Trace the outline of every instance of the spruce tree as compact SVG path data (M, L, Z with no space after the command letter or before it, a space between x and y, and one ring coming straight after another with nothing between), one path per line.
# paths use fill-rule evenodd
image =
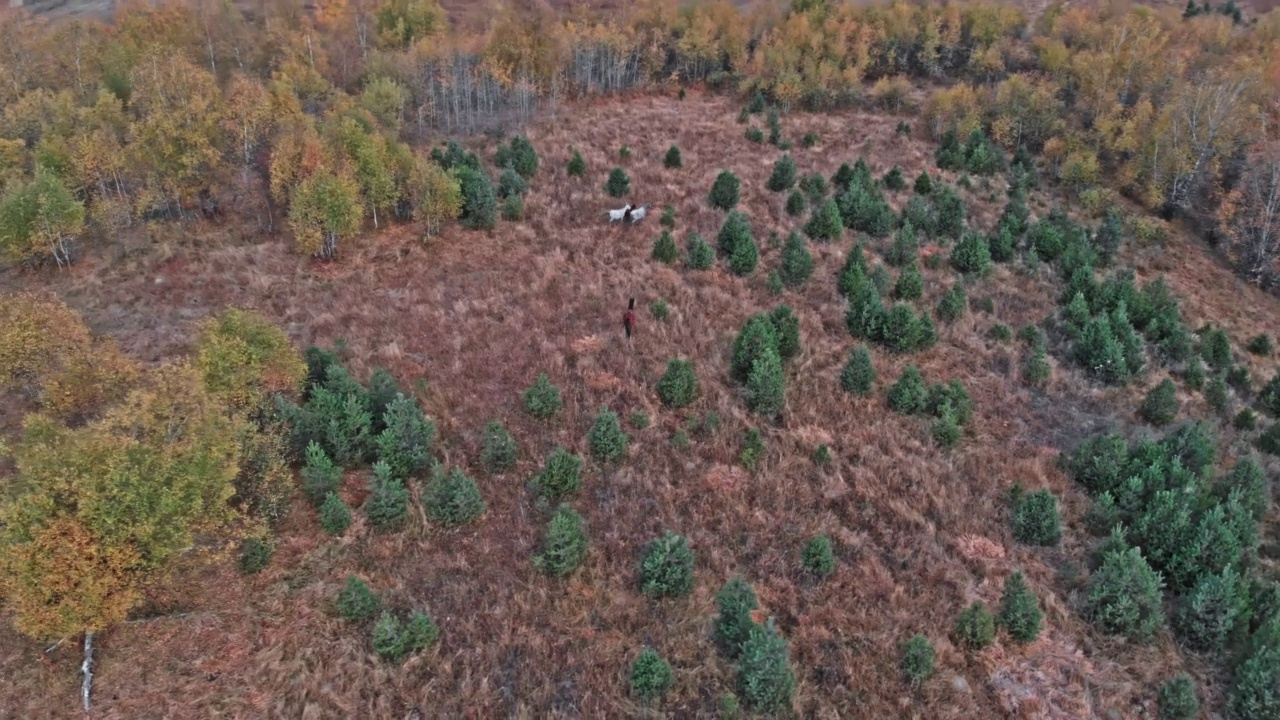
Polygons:
M1093 574L1084 602L1084 615L1101 630L1108 633L1122 635L1134 640L1145 640L1151 637L1162 624L1162 577L1151 568L1136 546L1125 549L1117 549L1107 553L1100 568Z
M862 396L870 395L875 379L875 373L870 353L865 346L859 346L851 351L849 358L842 370L840 379L841 387L847 392Z
M349 509L337 494L330 492L320 508L320 520L321 526L328 534L336 536L341 534L349 527L351 520Z
M960 613L955 623L954 635L961 646L970 650L981 650L991 644L995 635L995 622L993 616L980 601L974 601L970 606Z
M829 241L839 237L843 229L843 224L836 200L829 199L815 208L810 218L804 226L804 231L807 236L816 241Z
M784 378L781 359L774 347L768 347L753 365L747 381L747 407L757 413L768 416L776 415L782 411L784 404Z
M927 197L933 193L933 183L931 178L927 171L922 171L919 176L915 179L913 186L914 192L918 195Z
M497 223L497 199L490 176L483 171L464 166L454 170L461 190L462 203L460 218L463 227L470 229L492 229Z
M782 251L782 258L779 270L779 277L786 286L794 288L802 286L811 276L814 265L813 259L801 235L793 231L788 236Z
M775 715L791 706L796 680L790 662L789 645L777 630L771 617L764 625L752 624L738 661L739 669L739 688L748 708L760 713Z
M715 250L697 233L691 233L687 241L685 263L688 268L696 270L704 270L709 269L714 265L715 257Z
M505 167L499 175L499 179L497 189L497 198L505 200L514 197L523 196L528 190L528 185L525 179L512 167Z
M953 188L948 185L941 184L935 187L931 197L936 211L936 233L946 237L960 237L965 227L966 209L963 201Z
M939 300L936 312L938 319L946 323L952 323L962 317L967 307L967 299L962 285L956 282L947 292L943 294Z
M916 231L910 221L904 221L903 225L895 232L894 241L885 256L886 262L895 267L900 267L917 260L919 255L919 245Z
M891 191L899 191L906 188L906 182L900 167L896 163L886 174L883 179L884 186Z
M393 530L401 528L408 519L408 508L409 492L400 479L394 475L390 465L384 461L380 461L373 466L373 480L371 484L371 491L363 506L364 513L371 527L377 530Z
M604 187L605 191L610 197L617 198L624 197L630 190L631 181L626 172L621 167L614 167L610 172Z
M335 603L338 613L347 620L357 622L372 618L377 612L380 606L380 600L365 582L353 575L349 575L343 588L340 592Z
M835 561L830 540L827 536L821 534L806 542L802 552L802 564L805 570L818 578L825 578L831 575L835 570Z
M913 261L906 266L899 275L893 291L894 296L898 299L907 301L919 299L923 294L924 286L919 264Z
M709 204L715 208L725 210L732 210L739 202L740 183L736 175L727 170L722 170L716 177L708 197Z
M718 614L714 622L713 635L716 643L723 653L731 659L737 657L754 624L751 614L758 606L757 598L749 583L740 576L733 576L716 595Z
M580 475L583 460L562 447L557 446L548 456L542 469L534 479L532 485L539 496L552 501L558 500L578 490L581 484Z
M1177 412L1176 388L1170 379L1166 378L1151 389L1144 399L1139 411L1140 415L1151 424L1158 427L1166 425L1173 421Z
M953 267L960 272L978 275L986 274L990 269L991 263L990 250L986 238L981 234L974 232L966 232L951 254L950 260Z
M828 190L828 186L826 178L820 173L814 172L801 178L799 182L799 188L803 191L807 198L816 202L824 198L827 194Z
M437 471L423 491L423 502L427 516L432 521L445 527L456 527L472 522L484 514L486 506L475 481L456 467L447 472Z
M775 162L772 173L767 182L767 188L774 192L781 192L791 189L796 183L796 166L789 154L785 154Z
M523 394L524 407L529 414L537 418L544 419L550 418L559 412L562 406L562 402L559 389L551 384L547 375L543 373L538 376L533 385Z
M632 694L643 701L650 702L659 699L671 690L674 685L674 674L669 663L652 649L644 649L637 658L631 667L629 681Z
M739 211L730 211L717 234L717 243L718 249L723 255L731 257L739 245L749 242L754 246L749 219L745 214Z
M1193 720L1199 715L1199 703L1196 693L1194 681L1188 675L1179 675L1167 681L1161 685L1158 695L1159 716L1160 720ZM1194 0L1188 0L1188 8L1194 7Z
M653 245L652 258L657 261L666 264L672 264L678 259L679 253L672 236L669 230L664 229Z
M745 383L758 360L767 350L772 349L776 354L779 341L775 325L767 315L758 314L747 320L734 343L731 364L731 375L735 380Z
M582 517L567 504L561 504L549 522L545 533L541 552L532 560L538 569L554 577L560 577L572 573L582 562L585 558L589 544L584 530Z
M672 408L681 408L689 405L696 399L699 393L699 385L692 361L673 359L668 362L667 369L658 382L657 387L658 396L665 406Z
M1015 507L1012 517L1013 536L1016 540L1030 545L1045 546L1052 546L1057 544L1061 538L1061 533L1057 508L1057 499L1048 489L1042 489L1023 496Z
M903 646L901 665L901 670L906 681L914 686L918 686L933 674L935 659L935 650L926 636L918 634L909 639Z
M780 358L785 361L795 357L800 351L799 321L790 307L786 305L780 305L770 312L769 319L774 327L777 340L777 348Z
M728 263L730 271L739 276L746 276L752 273L758 264L758 251L754 241L749 235L745 240L738 242L730 255Z
M682 167L682 159L680 149L673 144L668 150L664 158L664 167L671 169L677 169Z
M435 426L425 416L415 400L406 397L398 392L383 414L383 424L385 428L377 438L378 458L389 465L394 476L403 479L418 476L430 466L431 460L430 450L435 434Z
M787 214L793 217L797 217L803 214L807 206L806 198L802 192L795 190L790 193L785 204L785 210Z
M919 369L914 365L907 365L899 379L888 390L887 397L889 406L892 410L905 414L915 414L924 412L926 408L927 388Z
M306 460L301 472L303 493L314 506L320 506L324 501L326 497L337 490L342 476L342 470L332 462L319 444L313 441L306 447Z
M1220 372L1215 374L1210 380L1204 391L1204 397L1210 408L1218 412L1222 412L1226 410L1229 400L1225 373Z
M606 408L602 408L588 434L588 444L593 457L600 462L610 462L620 459L626 454L629 441L628 437L622 429L617 414Z
M567 174L571 177L575 177L580 178L584 176L586 171L586 166L585 161L579 151L574 149L571 157L567 164L566 169Z
M651 542L645 547L640 570L641 590L647 596L652 598L675 597L687 595L692 591L694 558L693 553L684 537L667 531L662 537Z
M1021 572L1015 572L1005 580L998 620L1001 625L1006 628L1012 638L1020 642L1031 642L1039 635L1043 614L1039 607L1038 600L1026 583Z

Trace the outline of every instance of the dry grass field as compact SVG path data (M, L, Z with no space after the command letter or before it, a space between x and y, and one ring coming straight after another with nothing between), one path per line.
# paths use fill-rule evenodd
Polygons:
M346 243L327 265L299 257L284 236L234 242L219 226L157 227L155 241L135 255L94 252L67 271L0 275L5 286L50 288L135 358L154 363L187 350L197 321L228 306L254 308L284 328L300 346L345 340L357 375L384 365L417 394L440 429L442 460L478 478L489 510L479 523L451 533L417 522L402 534L376 535L359 526L333 542L301 500L281 531L278 552L266 572L245 578L228 563L180 574L137 619L101 635L94 718L714 717L718 695L734 688L735 672L710 641L715 592L735 572L745 575L791 645L800 716L819 718L1154 718L1154 688L1183 662L1167 632L1150 646L1127 645L1092 632L1075 611L1089 539L1079 522L1088 499L1055 465L1058 450L1099 429L1137 425L1132 412L1161 369L1129 388L1101 389L1059 365L1047 390L1030 391L1017 382L1020 345L987 339L991 325L1037 323L1057 308L1052 270L1005 265L969 288L970 299L991 298L993 313L970 311L928 351L903 358L873 349L879 389L867 400L841 393L837 376L852 346L834 279L853 238L812 246L817 268L806 287L775 298L764 285L781 252L766 239L801 225L764 186L779 150L745 141L734 101L691 92L686 100L652 94L564 107L528 132L543 162L526 202L526 220L482 234L453 228L424 241L407 225ZM678 246L692 230L712 241L724 215L707 207L706 193L720 168L737 172L762 261L751 278L658 264L648 256L660 228L656 216L633 228L605 224L604 176L615 163L631 174L634 202L676 207ZM585 453L587 428L602 405L619 412L632 439L630 458L612 468L589 462L574 506L587 520L592 547L585 565L567 581L547 579L531 563L547 518L525 486L554 444ZM1124 250L1142 280L1164 272L1192 328L1209 319L1226 327L1234 344L1276 327L1280 301L1239 282L1203 248L1176 231L1166 244ZM743 431L757 425L728 376L730 347L744 319L783 301L800 317L802 351L787 367L787 408L781 424L761 426L769 452L752 473L736 463ZM877 176L898 162L909 179L932 166L933 145L894 133L897 117L851 112L783 117L785 136L819 135L817 146L791 150L801 172L831 172L863 155ZM51 652L0 627L0 719L70 717L77 709L79 647ZM395 605L426 607L442 628L440 644L398 667L377 660L365 631L335 617L332 600L350 572L364 578ZM974 656L948 638L956 614L976 598L997 606L1005 577L1024 571L1046 611L1045 632L1028 647L998 641ZM889 412L882 392L908 362L918 364L929 382L961 379L974 399L975 418L958 448L943 451L930 440L928 421ZM654 602L639 594L636 577L641 547L667 528L687 536L696 554L696 587L688 598ZM1061 496L1065 541L1053 550L1015 544L1008 530L1008 491L1015 483ZM676 668L676 688L657 711L627 699L626 668L645 645L658 649ZM659 404L654 386L669 358L693 359L704 391L692 409L673 413ZM520 463L504 475L488 476L478 462L480 430L495 417L520 441ZM898 669L900 643L916 632L928 634L938 651L938 672L921 689L905 686ZM521 412L520 393L542 371L565 392L565 412L544 424ZM818 531L833 539L839 568L816 584L800 573L800 546ZM1004 203L1004 180L964 193L975 226L990 228ZM671 446L672 433L710 410L724 419L720 431L682 451ZM928 308L959 277L945 263L924 270ZM1208 659L1191 667L1212 706L1225 690ZM638 335L628 346L619 322L629 296L638 300ZM588 177L575 181L563 169L571 145L586 157ZM662 156L673 142L683 150L684 169L663 169ZM1183 415L1206 415L1203 399L1182 396ZM364 482L354 472L345 481L346 500L356 502ZM810 455L825 442L834 462L820 470ZM672 306L665 323L646 310L659 297ZM641 431L625 422L637 410L653 421ZM1047 199L1036 196L1032 213L1047 212ZM1255 375L1276 370L1256 359ZM910 190L890 195L896 209Z

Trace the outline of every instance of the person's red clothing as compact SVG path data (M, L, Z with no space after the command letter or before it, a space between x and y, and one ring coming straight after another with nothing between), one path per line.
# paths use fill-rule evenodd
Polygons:
M623 321L626 334L626 337L629 339L633 333L635 318L634 312L629 309L624 315Z

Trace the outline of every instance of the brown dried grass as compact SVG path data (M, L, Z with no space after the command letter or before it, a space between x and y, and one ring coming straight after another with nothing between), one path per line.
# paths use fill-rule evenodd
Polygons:
M642 644L657 647L677 668L677 685L662 709L677 717L708 717L735 676L708 639L716 589L733 573L744 573L793 646L799 712L819 717L1058 718L1150 711L1153 684L1181 663L1169 637L1146 649L1125 648L1095 637L1071 609L1080 585L1060 579L1064 569L1081 566L1088 541L1078 523L1087 501L1054 464L1057 448L1131 415L1141 391L1098 389L1061 367L1046 392L1028 392L1017 383L1018 350L984 339L996 318L1016 328L1054 311L1054 282L1048 274L1001 267L969 292L994 299L994 318L977 312L941 329L937 347L909 359L873 353L882 387L915 362L930 381L962 379L975 401L975 420L957 450L938 450L924 421L890 413L881 397L851 399L838 391L837 376L851 345L833 278L851 241L813 246L817 269L808 286L783 298L799 315L804 348L788 369L788 407L783 423L764 429L769 451L754 473L736 467L742 431L755 424L727 376L728 348L744 319L779 302L764 289L764 276L780 259L764 238L798 225L764 186L777 150L746 142L732 102L693 93L683 102L655 95L585 103L530 131L544 164L526 204L528 220L486 233L448 232L423 243L408 226L349 242L328 266L300 258L278 237L253 245L165 244L164 251L114 261L95 255L65 273L12 278L19 286L48 285L134 357L153 362L186 351L198 320L230 304L255 308L285 328L300 345L347 339L357 374L385 364L408 388L426 380L425 404L439 426L446 461L479 477L489 512L476 526L445 533L419 522L400 535L373 535L358 523L341 542L324 538L311 511L300 505L281 532L280 550L268 571L249 579L221 566L185 575L173 590L187 616L123 625L103 635L94 717L402 717L414 707L438 717L629 716L645 712L626 698L626 668ZM713 238L721 218L703 199L717 171L731 167L743 181L743 201L762 249L762 269L750 278L670 268L648 260L658 224L604 225L602 182L623 143L632 147L633 201L676 206L680 241L691 229ZM602 403L621 413L644 410L655 422L632 436L631 458L615 468L589 464L575 506L587 520L593 548L583 568L569 581L547 581L530 564L546 520L523 486L556 443L582 453L589 424ZM1234 280L1179 234L1164 248L1132 252L1142 274L1164 270L1195 321L1212 318L1241 340L1276 318L1277 302ZM831 172L864 151L877 174L897 162L911 178L931 162L927 143L893 134L897 118L846 112L784 117L786 136L819 133L819 146L791 150L802 172ZM428 608L444 631L438 648L397 668L374 659L366 631L335 619L328 607L348 572L363 576L395 606ZM0 705L26 718L67 716L76 702L77 649L63 646L40 665L38 646L0 629ZM1046 637L1026 648L1002 642L979 656L967 657L947 639L955 613L975 598L997 604L1004 576L1022 569L1046 606ZM688 535L697 555L697 585L690 598L654 603L637 593L634 574L642 545L666 528ZM1015 481L1061 494L1067 531L1062 548L1036 551L1011 541L1005 495ZM652 389L672 356L695 360L704 394L691 409L663 410ZM938 647L940 674L917 692L904 687L897 672L899 644L915 632L926 632ZM521 441L521 460L512 472L489 478L477 465L480 430L496 417ZM520 411L520 392L544 371L564 390L565 412L551 423L534 422ZM798 572L800 546L818 531L833 538L840 568L817 585ZM725 420L720 433L678 453L668 440L687 418L713 410ZM620 336L626 298L666 298L673 310L665 323L641 312L637 338L629 345ZM993 222L1003 200L999 186L970 193L976 224ZM587 158L590 179L575 182L562 171L570 144ZM925 272L928 307L955 279L946 267ZM683 150L685 169L666 171L660 158L672 142ZM829 444L836 461L821 471L809 459L817 443ZM348 500L358 501L358 480L348 479Z

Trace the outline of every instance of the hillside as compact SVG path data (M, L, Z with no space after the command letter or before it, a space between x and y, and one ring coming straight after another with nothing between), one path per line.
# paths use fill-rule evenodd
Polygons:
M229 306L258 310L301 347L345 340L349 365L359 378L381 365L416 395L439 428L439 460L477 478L489 510L476 524L445 532L418 518L399 534L373 534L360 520L337 541L324 537L313 510L296 500L267 570L243 577L228 562L180 574L133 619L101 636L93 717L404 717L415 708L429 716L630 716L649 712L626 695L626 670L642 646L655 647L676 669L675 687L660 708L675 717L713 716L721 693L735 689L735 671L709 638L717 590L735 573L745 576L789 643L797 680L794 708L805 717L993 717L1152 717L1155 687L1180 670L1196 676L1207 706L1220 708L1229 681L1208 655L1182 652L1167 630L1150 644L1127 644L1096 632L1078 613L1094 539L1083 526L1089 498L1057 465L1058 453L1099 431L1149 432L1135 413L1145 391L1168 373L1157 364L1127 388L1100 387L1060 356L1045 389L1026 388L1020 380L1022 343L990 339L991 327L1037 324L1057 313L1061 283L1050 267L1009 263L966 283L971 309L954 324L939 324L936 346L904 357L872 346L877 390L864 399L840 391L839 372L853 346L835 280L855 237L810 244L816 267L808 284L775 297L764 281L781 256L766 238L804 225L783 211L785 196L764 187L780 150L744 140L735 101L691 91L685 99L655 93L576 104L528 130L542 163L526 200L526 219L480 233L452 229L420 243L409 225L347 243L331 264L298 257L282 239L213 242L223 229L199 222L190 241L162 240L140 255L86 257L66 271L4 274L10 288L50 289L133 357L152 364L188 351L198 322ZM1163 243L1126 242L1116 264L1134 266L1140 283L1163 274L1190 327L1220 324L1236 347L1260 332L1275 332L1280 302L1241 281L1177 229ZM761 258L748 277L662 265L650 258L659 218L628 227L605 223L604 175L616 163L631 175L633 201L675 207L677 246L693 231L713 242L725 214L707 206L706 194L721 168L736 172ZM547 579L533 567L547 515L525 486L555 444L586 455L588 428L602 405L620 414L631 440L629 457L613 466L588 460L574 506L585 518L591 545L584 566L567 580ZM865 158L876 178L897 162L908 179L935 168L933 143L895 133L897 116L843 111L783 117L784 138L816 134L816 145L791 149L801 176ZM749 412L728 373L733 340L746 318L783 302L800 321L800 352L786 367L786 408L776 425ZM360 575L393 604L426 607L442 629L438 647L397 667L374 657L365 631L332 615L331 603L349 573ZM0 705L26 718L65 716L75 699L79 650L68 645L35 664L42 648L5 626L0 637ZM976 599L996 609L1006 576L1023 571L1046 613L1039 640L1021 646L1002 634L986 651L967 653L951 639L954 616ZM960 380L973 398L974 417L955 449L937 447L927 421L888 410L884 391L910 362L931 382ZM653 602L636 589L642 547L666 529L686 535L697 558L690 596ZM1009 491L1014 484L1051 490L1060 500L1064 539L1057 548L1032 548L1010 536ZM703 391L690 409L666 410L653 389L671 358L693 360ZM478 461L481 430L490 419L499 419L519 441L519 462L508 472L490 476ZM898 662L901 644L919 632L936 646L938 673L917 690L902 683ZM549 422L522 412L520 394L544 371L564 394L564 412ZM989 231L1005 203L1003 178L962 191L973 227ZM818 532L832 538L838 568L820 583L800 570L801 546ZM925 265L923 311L961 277L948 264ZM672 435L712 411L723 421L718 431L677 449ZM760 428L767 450L750 472L739 465L743 432ZM1179 418L1213 416L1199 395L1179 390ZM618 327L628 297L638 300L638 333L629 345ZM347 473L341 494L354 508L364 493L365 470ZM589 169L581 181L564 173L570 145L581 152ZM1061 199L1039 190L1031 195L1032 215L1043 217ZM1272 376L1276 359L1242 355L1257 379ZM1240 452L1244 436L1222 422L1218 445ZM672 143L682 148L683 168L664 169L662 156ZM891 241L861 238L875 266ZM671 317L658 321L647 308L661 297ZM911 188L887 194L896 210L912 196ZM811 460L819 444L831 448L828 467ZM638 411L651 420L642 430L626 420Z

